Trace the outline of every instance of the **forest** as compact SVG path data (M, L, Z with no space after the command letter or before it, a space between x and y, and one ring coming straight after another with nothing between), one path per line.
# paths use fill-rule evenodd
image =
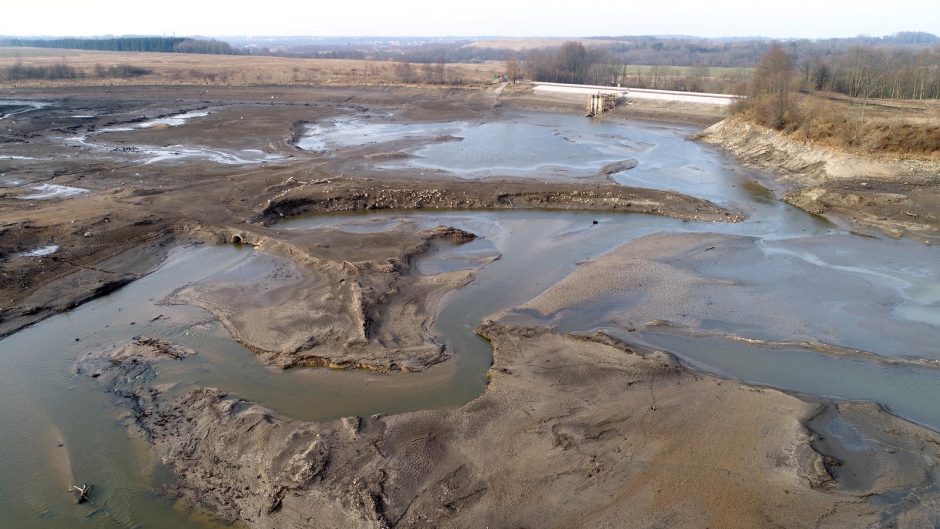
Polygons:
M210 40L176 37L117 37L113 38L64 38L42 39L0 38L0 47L24 47L74 49L101 51L141 52L192 53L217 54L232 54L237 52L228 43L217 40Z

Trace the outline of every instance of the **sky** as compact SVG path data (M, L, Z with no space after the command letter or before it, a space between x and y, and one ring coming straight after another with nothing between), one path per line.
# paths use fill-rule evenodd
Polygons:
M189 36L518 36L689 35L708 37L731 36L763 36L779 38L815 38L865 35L880 36L902 31L922 31L940 34L940 0L894 0L887 2L800 0L773 2L718 0L618 0L569 1L537 0L356 0L352 1L280 0L265 2L258 0L160 0L152 3L129 0L3 0L0 9L0 35L36 36L40 35L81 36L139 34Z

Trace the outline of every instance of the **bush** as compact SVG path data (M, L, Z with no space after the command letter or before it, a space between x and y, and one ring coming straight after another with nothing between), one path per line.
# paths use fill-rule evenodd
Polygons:
M107 67L97 64L95 67L95 73L97 77L105 78L109 77L126 78L137 77L151 73L153 72L148 69L127 64L123 64Z
M940 151L940 127L924 125L920 126L900 121L890 122L872 123L864 127L862 137L866 148L871 151L878 151L904 154L908 153L931 154Z
M808 140L835 146L846 146L852 143L855 132L854 123L846 113L831 103L815 101L805 103L802 114L803 118L798 129L799 134Z
M6 68L3 72L3 78L10 81L31 80L39 79L42 80L73 79L82 77L81 72L71 67L64 63L59 63L48 66L31 66L18 63Z
M782 101L777 94L765 94L739 100L732 105L732 112L743 115L749 120L767 127L787 132L791 132L797 129L802 123L802 116L798 108L789 100Z

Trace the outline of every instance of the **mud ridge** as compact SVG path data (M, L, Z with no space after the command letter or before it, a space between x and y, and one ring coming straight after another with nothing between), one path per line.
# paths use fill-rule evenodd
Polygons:
M526 209L614 211L664 215L675 218L713 222L737 222L743 220L743 215L723 208L707 201L672 192L611 185L541 184L478 182L453 182L443 185L425 182L394 182L365 186L334 180L298 186L280 194L269 202L253 221L270 225L285 217L322 212L378 210L441 209L457 210L492 209Z

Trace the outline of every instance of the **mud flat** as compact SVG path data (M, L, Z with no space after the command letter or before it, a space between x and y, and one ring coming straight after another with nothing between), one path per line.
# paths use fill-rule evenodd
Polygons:
M121 361L99 377L130 398L133 429L150 442L179 477L172 491L226 520L239 520L252 527L278 527L295 523L317 526L408 527L471 526L482 520L490 526L618 525L626 516L646 525L667 522L672 526L754 527L769 523L792 527L854 527L861 523L914 527L933 522L940 496L935 483L940 435L890 415L876 405L799 398L774 389L746 385L685 367L669 354L630 338L635 316L664 318L677 327L692 327L703 314L724 315L725 324L796 337L812 320L812 296L767 294L801 306L776 307L804 318L775 329L773 315L734 306L759 301L761 294L721 266L723 260L746 262L763 253L754 238L714 235L649 235L584 265L539 296L484 323L477 331L492 344L494 360L484 394L456 410L410 412L391 416L356 416L328 422L300 422L237 395L209 387L165 396L144 377L126 378ZM385 225L342 232L349 238L399 232ZM626 328L625 338L577 326L581 322ZM701 299L701 304L678 303L672 298ZM575 334L551 330L547 325L579 331ZM710 296L710 286L720 290L723 300ZM804 332L818 337L824 330L807 328ZM792 264L771 262L770 267L792 268ZM606 314L581 315L593 307ZM363 244L374 254L378 244ZM298 263L308 260L294 251ZM820 277L832 284L838 277Z
M290 259L268 256L251 270L237 269L183 289L169 298L170 302L186 302L206 308L223 323L235 339L261 355L268 362L283 368L298 366L321 366L335 368L364 368L379 371L419 371L448 358L450 353L430 335L429 326L443 295L472 281L477 269L497 255L482 259L471 269L423 275L417 268L418 258L441 245L459 245L473 240L477 236L454 228L439 227L419 232L393 231L371 234L353 234L331 230L308 232L283 232L282 240L249 238L245 235L236 235L238 240L287 255Z
M787 205L712 150L686 140L687 128L658 124L565 123L555 114L542 115L542 134L571 143L576 178L550 172L564 162L516 158L513 167L456 156L457 135L420 132L427 123L526 122L524 94L463 90L306 90L262 86L235 90L134 88L126 95L78 89L69 100L54 91L32 93L49 105L18 114L1 132L0 248L4 334L34 323L0 342L0 412L14 428L4 429L0 480L24 483L0 504L20 526L68 525L80 516L64 493L46 493L69 475L98 482L120 523L207 527L186 509L205 508L216 518L255 527L542 527L602 526L831 527L937 525L938 394L935 248L851 235ZM298 149L298 135L337 122L402 121L366 142L325 139L312 150ZM29 187L45 184L88 190L43 201L15 199ZM252 152L273 163L217 163L209 153ZM139 146L163 146L202 154L155 161ZM616 146L603 157L580 146ZM57 436L69 452L48 457ZM472 182L460 170L469 167L486 175ZM32 415L50 418L42 428L30 427ZM52 254L27 255L55 245Z
M892 446L892 451L868 449L863 458L841 460L843 472L856 472L851 489L835 483L829 469L838 462L814 449L823 443L804 423L842 412L841 408L807 402L774 390L756 388L690 372L662 353L639 351L622 344L555 334L545 329L517 327L488 323L478 331L493 344L495 359L486 393L458 410L419 412L318 423L293 422L263 407L213 389L198 390L172 399L162 399L158 392L141 392L141 410L135 413L137 427L180 475L177 492L222 517L262 528L301 524L310 527L457 527L483 524L493 527L537 526L553 527L621 525L625 518L641 525L752 527L770 524L791 527L846 527L902 521L911 528L930 521L940 503L934 490L902 509L874 506L865 498L899 488L922 486L936 470L939 436L866 406L851 407L854 428L868 443ZM863 470L874 466L885 472L876 476Z
M784 193L784 200L811 213L827 216L857 230L884 232L894 236L910 236L936 242L940 228L940 181L940 163L935 159L911 159L896 157L854 154L787 138L775 131L745 122L739 118L729 118L706 129L701 136L702 140L727 150L744 163L778 174L777 180Z
M332 150L326 154L301 151L292 142L297 122L319 123L348 116L383 115L406 121L474 120L490 113L491 96L483 90L438 91L393 89L214 89L210 97L200 90L137 87L122 95L110 89L42 90L29 94L41 101L0 129L0 259L45 246L58 245L57 253L41 259L7 259L0 270L0 337L107 292L156 267L174 242L209 239L253 229L245 221L270 221L303 212L395 208L537 208L648 212L699 220L739 220L739 211L673 192L623 188L599 177L583 182L502 181L498 178L473 184L442 173L421 177L414 168L383 169L381 183L357 167L370 156L391 152L398 157L406 149L447 138L393 136L390 142ZM37 198L33 189L57 191ZM19 101L23 91L19 90L9 101ZM60 191L83 190L69 195Z

